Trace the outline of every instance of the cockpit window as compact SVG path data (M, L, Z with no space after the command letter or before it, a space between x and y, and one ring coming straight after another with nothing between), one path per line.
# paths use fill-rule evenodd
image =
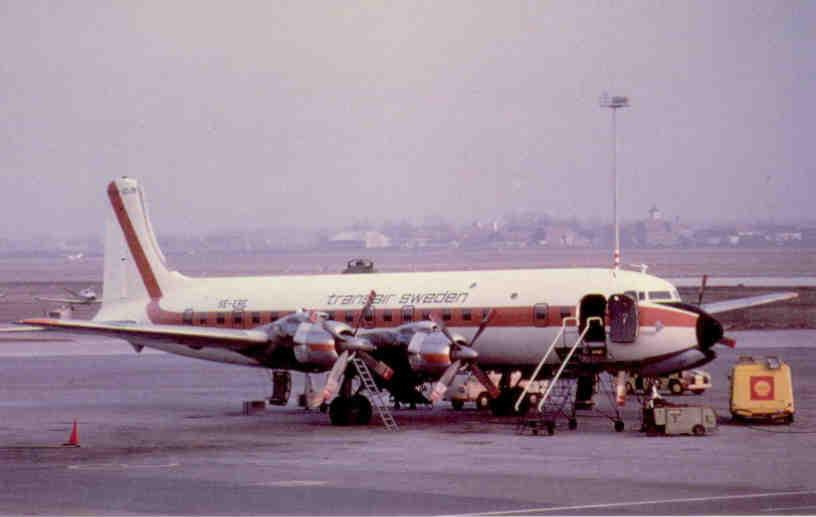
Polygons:
M646 295L645 292L641 291L638 291L638 300L643 301L646 299Z
M670 291L649 291L649 300L672 300L672 295Z

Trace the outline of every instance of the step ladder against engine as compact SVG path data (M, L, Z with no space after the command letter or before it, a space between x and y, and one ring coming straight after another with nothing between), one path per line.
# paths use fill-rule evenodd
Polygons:
M356 356L353 356L352 361L357 371L362 384L368 392L371 402L386 430L391 431L399 431L398 426L390 411L389 407L386 403L381 391L378 387L369 369L363 360Z

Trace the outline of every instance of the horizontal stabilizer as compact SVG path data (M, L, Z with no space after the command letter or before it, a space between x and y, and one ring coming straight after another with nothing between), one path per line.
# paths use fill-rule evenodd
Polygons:
M714 302L702 305L701 309L710 314L715 314L774 302L786 300L798 297L798 294L794 292L784 292L782 293L771 293L771 294Z
M101 304L103 300L97 299L76 299L62 298L40 297L35 297L36 300L57 303L76 305Z
M17 325L13 327L0 327L0 333L17 333L34 332L38 332L48 330L47 328L40 326Z
M32 318L19 322L25 325L34 325L42 328L60 330L68 332L96 334L124 339L153 340L164 342L170 342L193 346L224 348L233 349L267 343L269 338L266 332L257 330L248 330L217 328L197 328L188 326L172 325L158 325L140 324L129 322L101 322L82 320L74 320L39 318Z

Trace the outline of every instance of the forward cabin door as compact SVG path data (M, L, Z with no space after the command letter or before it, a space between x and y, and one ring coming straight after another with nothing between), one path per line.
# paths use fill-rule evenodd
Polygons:
M607 304L606 297L600 294L589 294L582 298L579 305L579 332L582 334L586 327L588 319L592 317L599 317L604 322L601 326L593 322L583 341L589 343L606 343L605 320Z
M635 341L639 330L638 309L636 300L625 294L613 294L608 301L608 310L610 331L609 332L611 341L617 343L631 343Z

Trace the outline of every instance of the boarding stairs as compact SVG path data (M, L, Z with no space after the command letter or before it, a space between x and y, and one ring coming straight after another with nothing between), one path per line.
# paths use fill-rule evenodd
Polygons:
M574 383L560 383L562 375L579 347L587 344L583 341L593 324L604 326L604 320L600 317L591 317L586 320L585 327L571 346L569 346L561 360L560 367L548 382L547 388L537 407L539 413L543 413L545 408L553 408L559 401L549 399L558 386L557 396L560 400L568 390L568 394L572 395L574 390ZM536 379L547 360L569 328L578 327L578 319L574 317L563 318L561 328L541 359L521 394L515 404L515 410L518 411L527 394L529 388ZM558 410L563 410L563 404Z
M351 360L355 367L362 384L368 392L369 398L381 421L386 430L395 432L399 430L398 426L393 417L380 389L377 385L372 375L370 370L364 361L355 355Z

